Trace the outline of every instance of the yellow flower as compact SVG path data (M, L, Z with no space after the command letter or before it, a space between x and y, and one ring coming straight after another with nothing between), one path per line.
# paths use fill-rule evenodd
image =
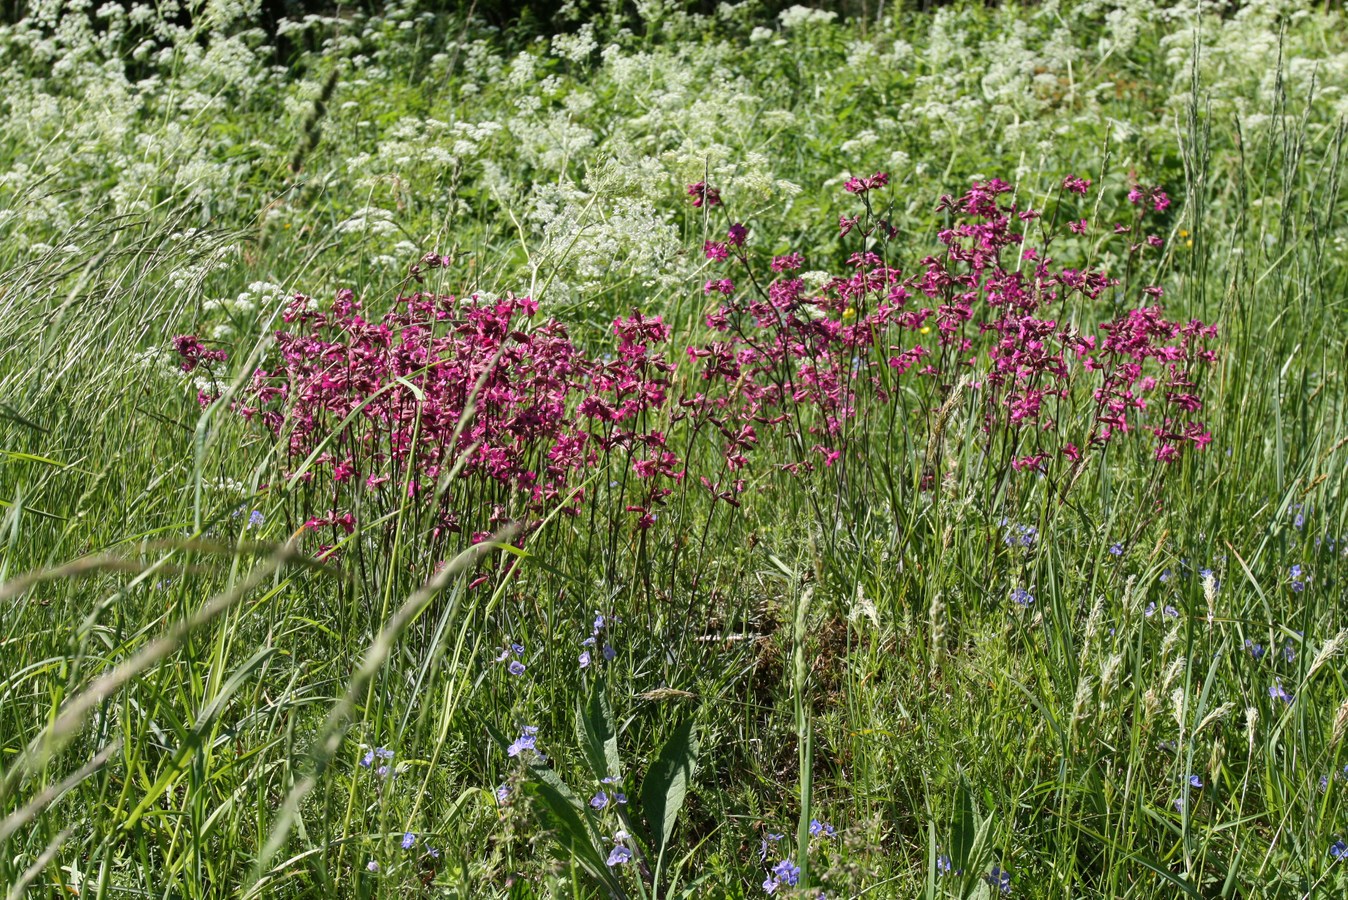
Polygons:
M846 308L842 314L843 319L848 320L852 319L856 316L856 312L855 308L850 306Z
M929 326L925 326L925 325L920 328L920 333L924 335L929 334L931 330Z

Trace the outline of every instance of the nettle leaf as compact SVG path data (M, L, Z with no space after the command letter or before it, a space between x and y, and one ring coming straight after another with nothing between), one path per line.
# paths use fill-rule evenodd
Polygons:
M578 740L585 752L587 760L597 782L609 777L620 779L622 775L617 746L617 732L613 714L607 696L602 679L595 679L588 702L583 705L578 699L576 724Z
M653 848L658 859L662 856L672 834L677 816L683 805L694 775L699 747L694 719L688 718L679 724L650 765L641 787L641 806L649 831Z

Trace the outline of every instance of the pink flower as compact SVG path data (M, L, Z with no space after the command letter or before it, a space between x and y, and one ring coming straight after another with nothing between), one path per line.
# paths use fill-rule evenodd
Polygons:
M693 198L692 205L696 208L701 208L705 203L708 207L721 205L721 198L719 190L710 187L704 182L698 182L687 186L687 194Z
M1080 178L1074 175L1069 175L1064 178L1063 184L1063 188L1069 192L1082 195L1086 194L1092 183L1090 179Z
M748 232L744 225L740 223L735 223L729 227L726 240L726 244L737 247L743 245L747 237Z
M855 194L863 194L872 190L881 188L888 184L889 174L882 172L878 172L869 178L851 177L845 182L844 188L847 192Z

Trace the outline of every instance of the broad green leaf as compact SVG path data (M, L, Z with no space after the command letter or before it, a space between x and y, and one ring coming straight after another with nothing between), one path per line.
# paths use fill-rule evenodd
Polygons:
M648 769L641 788L641 804L657 859L662 856L672 834L677 816L683 804L695 773L696 757L699 749L694 719L688 718L678 725Z
M953 868L957 870L970 871L978 822L971 790L966 779L962 775L957 791L951 834L951 848L950 857Z
M576 806L574 796L550 770L542 766L530 766L535 777L530 786L531 793L537 798L541 817L552 832L560 857L578 865L603 885L612 897L624 897L625 893L597 849L592 827L587 827L586 817ZM553 777L538 777L541 769Z
M608 702L602 679L596 679L593 684L588 704L583 705L577 700L577 736L596 781L609 777L620 778L622 774L617 749L617 734L611 707Z

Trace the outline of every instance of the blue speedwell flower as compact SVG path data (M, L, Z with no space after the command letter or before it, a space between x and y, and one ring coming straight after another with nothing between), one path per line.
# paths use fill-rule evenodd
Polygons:
M507 749L509 757L517 757L526 750L537 752L536 744L537 726L524 726L521 734Z
M990 885L997 889L1004 895L1009 895L1011 892L1011 876L1009 872L1001 869L999 866L994 866L988 875L984 876L985 881Z
M771 873L762 885L766 893L773 894L779 887L786 886L791 887L798 884L801 870L790 858L781 861L771 869Z

